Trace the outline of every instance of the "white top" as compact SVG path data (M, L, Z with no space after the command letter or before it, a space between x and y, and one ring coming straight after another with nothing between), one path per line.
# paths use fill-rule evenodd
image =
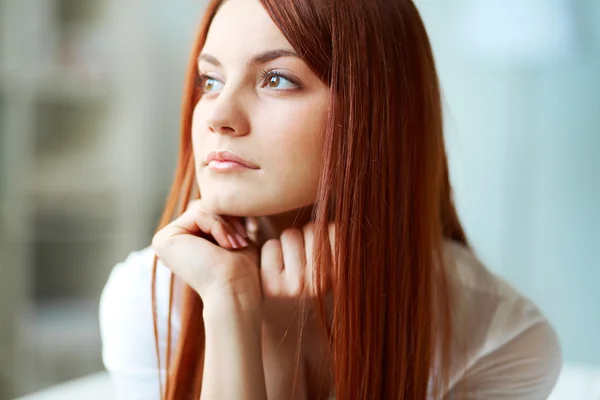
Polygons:
M444 249L450 280L461 297L452 302L454 314L461 325L468 327L468 331L456 335L453 346L468 357L467 367L455 368L451 371L452 385L448 397L457 392L465 399L539 400L548 398L558 377L562 364L560 347L554 330L535 305L516 291L509 283L488 271L463 245L448 241ZM110 275L100 299L100 323L103 346L103 361L115 384L120 399L160 399L151 305L151 283L153 252L150 247L130 254L125 261L116 265ZM157 273L157 307L162 369L165 365L169 285L170 270L159 262ZM174 349L180 329L178 305L175 304L172 317L172 349ZM471 388L465 393L464 387Z

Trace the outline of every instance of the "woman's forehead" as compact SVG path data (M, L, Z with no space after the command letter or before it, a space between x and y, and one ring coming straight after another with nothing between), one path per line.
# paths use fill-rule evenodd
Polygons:
M210 25L207 38L204 46L204 50L220 58L245 58L255 54L276 48L292 49L288 41L271 19L269 15L258 0L227 0L220 8Z

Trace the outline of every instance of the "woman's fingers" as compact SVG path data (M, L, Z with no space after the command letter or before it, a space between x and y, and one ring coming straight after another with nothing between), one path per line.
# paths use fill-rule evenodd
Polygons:
M280 238L283 256L283 262L284 274L283 278L291 296L297 296L301 294L305 286L305 277L306 259L303 232L297 229L287 229L282 233Z
M305 278L308 283L311 296L316 296L322 285L316 279L324 279L322 291L326 292L330 291L332 287L332 278L335 254L335 223L330 223L328 227L328 245L324 250L329 252L328 257L325 255L321 255L321 260L326 263L324 270L317 276L314 257L316 241L315 240L316 237L313 222L304 226L302 231L304 239L304 243L306 258L306 263Z
M307 283L307 286L310 291L310 295L313 296L316 294L315 281L315 276L316 274L314 260L314 233L313 224L308 225L304 226L302 231L303 237L303 241L306 264L305 278Z
M231 217L232 223L237 233L238 233L244 238L248 238L248 233L243 223L242 222L242 218L236 217Z
M281 243L279 239L271 239L264 243L261 249L260 266L260 273L263 296L268 297L275 297L280 295L283 287L282 282L283 278L282 274L284 270L284 261Z
M311 284L306 278L311 276L312 263L308 260L311 253L307 254L305 243L305 233L299 229L286 229L281 235L279 239L271 239L264 244L261 250L261 276L263 287L263 293L268 296L294 298L299 297L302 293L307 284ZM309 252L311 246L308 246Z
M248 236L244 227L241 222L241 218L237 217L225 216L215 216L215 218L223 224L227 229L230 235L229 239L234 244L238 246L234 248L242 248L248 246L249 244L247 240Z
M320 287L326 292L332 289L332 272L333 265L327 265L322 273L317 276L313 258L314 256L315 234L313 224L309 224L300 229L287 229L281 235L279 240L271 239L264 244L261 250L261 276L263 287L263 293L280 296L291 297L298 297L305 289L310 297L316 296ZM324 256L321 260L333 263L335 252L335 226L332 222L328 227L329 244L324 250L330 252L329 257ZM322 285L316 278L322 279Z
M237 249L246 247L250 244L244 239L244 231L236 229L236 225L235 222L240 218L232 217L225 217L212 214L206 211L202 205L201 200L197 200L190 203L187 210L195 210L199 213L209 217L206 221L211 222L210 217L217 223L206 227L210 230L202 230L204 233L212 235L217 242L221 247ZM241 225L239 221L236 224Z
M200 201L191 202L185 212L157 233L152 242L158 244L168 241L172 237L179 235L197 235L207 239L213 238L219 246L229 249L236 249L244 246L243 242L239 242L238 235L235 230L231 229L224 223L223 219L217 217L207 212L202 206Z
M328 227L329 237L330 250L332 255L332 258L335 254L335 225L334 223L330 223Z

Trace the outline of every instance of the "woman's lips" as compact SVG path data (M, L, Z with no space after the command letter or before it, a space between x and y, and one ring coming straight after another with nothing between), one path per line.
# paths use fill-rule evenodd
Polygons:
M251 169L246 166L237 162L231 161L222 161L212 160L214 161L210 161L207 165L209 169L222 171L226 170L245 169Z
M208 168L218 171L228 171L248 169L259 169L258 166L231 152L227 151L212 151L207 156L205 161Z

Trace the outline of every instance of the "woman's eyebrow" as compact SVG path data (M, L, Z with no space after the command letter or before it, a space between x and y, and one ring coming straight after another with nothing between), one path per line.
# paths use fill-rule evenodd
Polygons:
M255 65L265 64L266 63L281 57L295 57L299 58L298 54L295 51L283 49L279 49L275 50L272 50L257 54L252 57L247 64L247 67L251 67ZM221 67L221 63L219 62L217 58L207 53L203 53L199 56L199 60L202 60L212 64L217 67Z

